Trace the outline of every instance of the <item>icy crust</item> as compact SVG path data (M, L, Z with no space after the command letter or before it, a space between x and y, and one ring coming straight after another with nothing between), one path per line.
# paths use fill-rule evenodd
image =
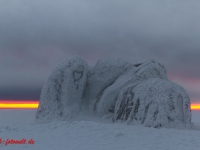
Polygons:
M97 115L102 116L109 113L114 111L115 104L118 96L121 90L121 89L125 87L131 83L135 83L146 79L153 78L167 79L166 70L164 66L155 60L151 60L140 64L138 64L133 67L129 69L120 76L119 77L114 83L103 91L96 101L95 105L94 106L94 110Z
M76 114L78 114L81 108L82 98L83 91L85 87L88 68L87 62L82 58L77 56L63 62L56 67L52 72L44 86L42 90L40 100L40 104L36 114L36 118L41 119L50 119L62 117L67 118L69 118Z
M92 105L94 104L97 97L101 94L103 90L109 86L121 75L128 69L134 66L130 63L117 58L105 58L107 59L102 59L97 62L97 64L88 71L88 74L86 86L84 94L84 100L89 106L90 104ZM93 110L93 107L92 108Z
M131 83L122 89L117 99L114 111L114 116L113 121L121 120L126 122L129 124L142 124L143 126L159 128L161 127L174 128L194 128L194 126L191 122L190 100L184 89L178 85L167 80L160 79L156 78L151 78L141 82Z
M61 63L53 70L42 90L40 100L40 104L36 114L36 118L43 121L75 118L82 114L89 117L93 116L101 116L103 120L106 118L115 122L121 121L130 124L139 124L145 126L158 128L162 127L173 128L195 128L191 122L190 100L185 90L178 85L173 83L167 79L166 70L164 66L155 60L151 60L143 63L134 65L122 60L113 58L111 59L105 59L98 61L95 66L88 66L87 62L82 57L74 57Z

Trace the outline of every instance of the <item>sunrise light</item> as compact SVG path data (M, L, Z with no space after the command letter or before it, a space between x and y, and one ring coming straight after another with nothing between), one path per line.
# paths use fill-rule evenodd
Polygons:
M37 109L39 105L39 101L18 101L8 100L10 101L6 100L2 100L1 102L0 100L0 109ZM193 104L192 102L191 106L191 110L200 110L200 104L195 103Z
M5 101L0 101L0 109L37 109L39 105L39 101L7 101L3 100Z
M200 104L191 104L191 109L194 110L200 110Z

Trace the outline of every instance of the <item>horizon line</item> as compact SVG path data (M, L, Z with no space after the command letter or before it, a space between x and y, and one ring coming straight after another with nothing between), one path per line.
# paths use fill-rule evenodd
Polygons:
M38 109L39 105L39 100L21 100L23 101L17 100L0 100L0 109ZM200 103L191 103L190 107L192 111L193 110L199 110L200 112Z

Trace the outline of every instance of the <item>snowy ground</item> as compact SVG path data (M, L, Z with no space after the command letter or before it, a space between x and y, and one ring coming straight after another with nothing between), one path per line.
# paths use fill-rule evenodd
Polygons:
M0 110L0 139L5 140L10 139L19 140L24 139L29 140L32 138L35 142L34 144L14 145L7 145L6 147L4 143L0 144L0 149L5 150L28 150L26 149L35 150L131 150L129 149L138 150L196 150L200 149L200 131L196 130L187 130L163 129L158 129L136 126L130 126L123 124L119 124L106 121L105 120L102 124L101 121L94 118L84 118L84 120L80 118L69 122L65 121L46 123L38 123L34 122L36 110ZM196 126L200 127L200 111L194 111L192 120Z

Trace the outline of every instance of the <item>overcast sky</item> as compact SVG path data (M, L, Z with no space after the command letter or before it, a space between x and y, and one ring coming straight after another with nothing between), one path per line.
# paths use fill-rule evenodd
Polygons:
M106 57L116 57L127 60L132 63L138 63L152 59L156 59L165 65L170 79L175 82L183 86L187 91L193 102L200 100L200 0L194 0L190 1L186 0L103 0L100 1L88 0L0 0L0 99L39 99L40 92L42 87L52 70L57 64L65 59L75 55L83 56L87 60L89 64L95 64L97 60Z

